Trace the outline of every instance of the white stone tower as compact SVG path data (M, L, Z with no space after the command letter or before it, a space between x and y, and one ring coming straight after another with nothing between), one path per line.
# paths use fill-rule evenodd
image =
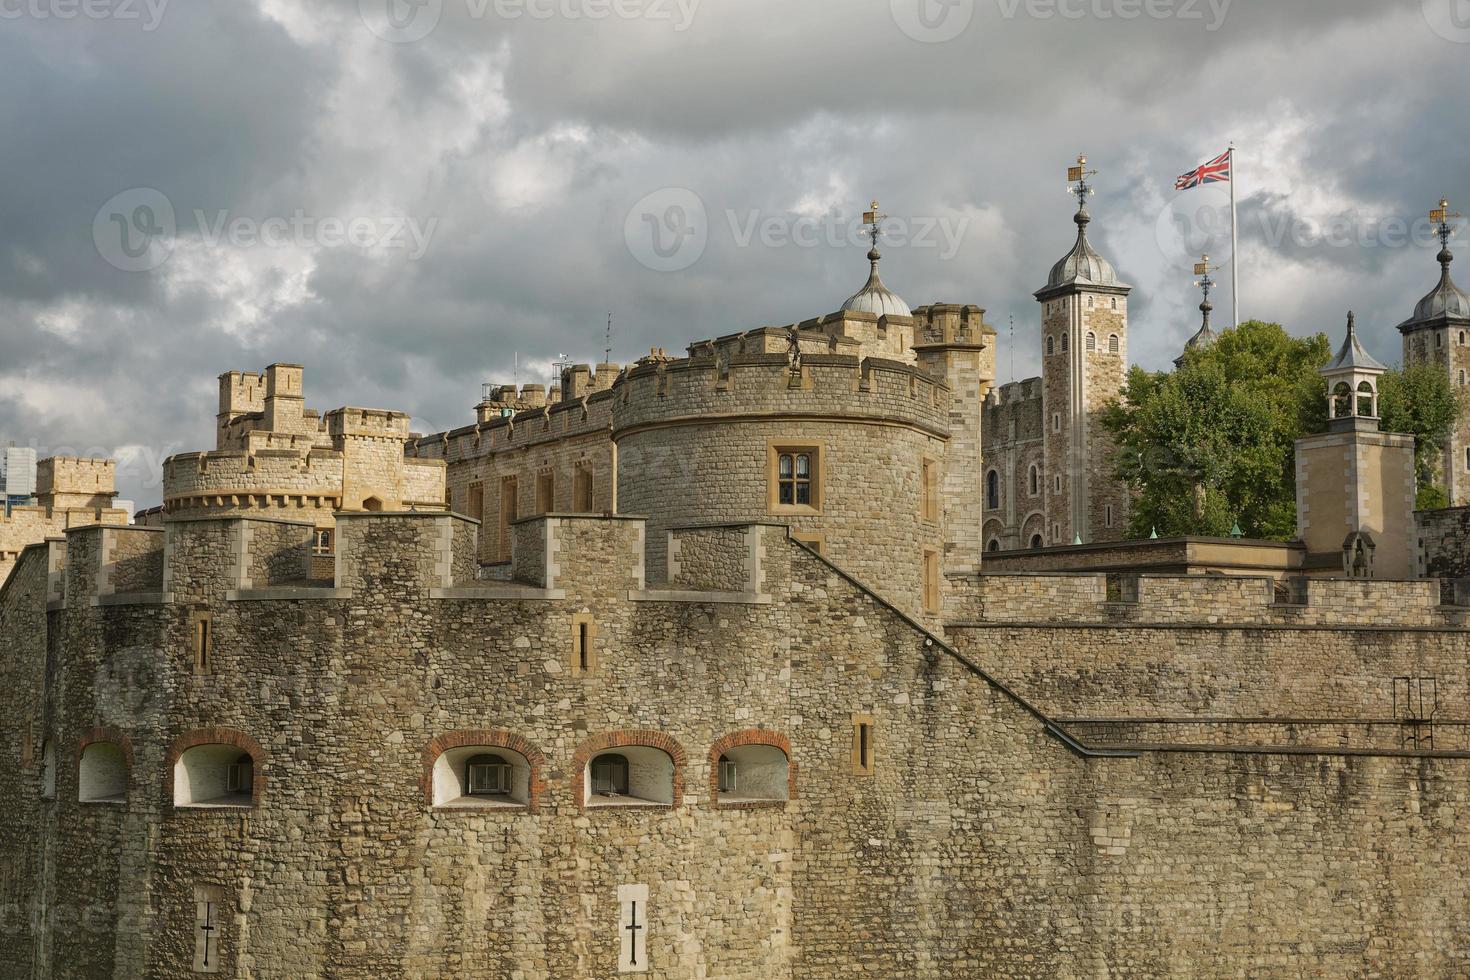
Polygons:
M1122 392L1127 360L1127 302L1131 287L1119 280L1115 268L1091 246L1086 235L1090 217L1085 201L1092 192L1084 156L1068 172L1078 198L1077 238L1072 250L1054 265L1045 286L1033 294L1042 307L1043 422L1045 437L1047 544L1055 546L1126 538L1129 504L1125 487L1113 476L1112 441L1100 422L1103 409Z

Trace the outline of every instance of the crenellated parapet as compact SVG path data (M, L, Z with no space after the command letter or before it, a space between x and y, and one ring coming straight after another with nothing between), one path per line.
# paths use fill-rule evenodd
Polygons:
M786 353L740 352L737 343L710 344L686 359L636 366L617 383L613 425L615 440L646 427L683 419L772 418L855 421L864 419L909 426L942 438L947 435L950 388L909 362L841 354L803 353L796 371Z
M321 511L331 512L341 506L345 454L337 450L311 449L305 452L287 448L259 450L255 452L229 451L187 453L170 457L163 466L165 512L171 514L242 509Z
M1458 627L1470 623L1470 607L1442 602L1439 582L1295 578L1284 582L1253 576L1032 573L1024 574L987 574L952 583L947 623L956 628L1005 624L1224 627L1237 626L1420 628Z

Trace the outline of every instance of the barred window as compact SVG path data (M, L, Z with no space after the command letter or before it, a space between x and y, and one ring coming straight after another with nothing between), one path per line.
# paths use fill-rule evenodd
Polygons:
M812 456L808 453L783 453L779 455L778 468L778 500L781 505L812 505Z

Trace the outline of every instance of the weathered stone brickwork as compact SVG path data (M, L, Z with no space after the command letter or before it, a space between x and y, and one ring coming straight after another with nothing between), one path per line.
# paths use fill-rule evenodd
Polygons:
M1464 906L1470 759L1452 753L1299 745L1250 753L1176 745L1099 756L976 666L1003 667L1023 648L1056 649L1085 664L1080 629L1059 624L973 626L954 631L980 640L961 655L772 525L745 532L689 531L692 554L725 540L738 558L700 560L717 578L757 556L761 598L644 590L639 520L557 516L516 525L556 559L559 597L495 597L496 586L443 590L446 514L354 514L340 524L340 580L284 599L233 598L235 575L217 560L250 520L169 521L166 600L92 605L103 557L101 530L68 534L65 605L47 613L49 547L30 548L0 599L0 631L24 653L5 658L1 709L16 720L0 759L0 788L17 802L0 841L0 890L29 924L0 934L0 974L18 976L187 976L196 972L200 895L211 900L213 954L229 976L613 976L618 971L621 885L644 884L649 974L660 977L1176 976L1182 974L1458 975L1470 951L1455 924ZM479 745L526 762L527 799L502 806L436 805L432 777L441 755ZM671 803L612 805L584 796L586 764L608 750L667 757ZM256 779L242 803L203 809L176 805L174 772L191 750L214 746L251 761ZM724 803L715 768L725 754L764 745L789 759L785 800ZM78 751L108 736L128 743L126 793L119 803L78 802ZM1321 662L1366 663L1355 631L1324 627L1260 648L1257 673L1312 643ZM1466 661L1462 631L1381 633L1401 670L1432 652ZM1261 628L1192 627L1196 648L1243 657ZM575 675L566 658L575 615L597 623L597 669ZM201 675L189 654L189 615L209 612L215 632L212 670ZM1124 663L1160 643L1118 628L1096 631ZM55 744L55 800L44 799L35 738L25 756L26 730ZM870 766L855 772L855 718L868 719ZM1324 698L1359 688L1319 670Z

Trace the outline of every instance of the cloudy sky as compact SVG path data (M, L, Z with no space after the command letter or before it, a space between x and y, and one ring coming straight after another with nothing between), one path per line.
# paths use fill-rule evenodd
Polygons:
M1093 240L1135 287L1130 356L1147 367L1164 368L1199 322L1190 266L1199 250L1230 260L1219 191L1173 192L1173 177L1237 143L1243 315L1281 321L1293 332L1338 331L1351 307L1380 359L1398 361L1397 324L1438 276L1422 217L1442 194L1470 206L1470 0L40 0L0 0L0 437L41 451L120 455L123 493L143 506L159 500L158 461L171 453L211 447L218 373L286 361L305 363L310 405L402 408L423 432L467 424L483 381L544 380L551 360L600 361L607 313L614 313L613 359L834 310L866 278L865 244L851 233L870 197L892 216L884 280L910 302L976 302L1001 332L1000 381L1037 371L1035 290L1074 236L1064 168L1081 151L1097 171ZM1470 248L1461 238L1461 280L1470 281ZM1228 284L1216 305L1228 317Z

